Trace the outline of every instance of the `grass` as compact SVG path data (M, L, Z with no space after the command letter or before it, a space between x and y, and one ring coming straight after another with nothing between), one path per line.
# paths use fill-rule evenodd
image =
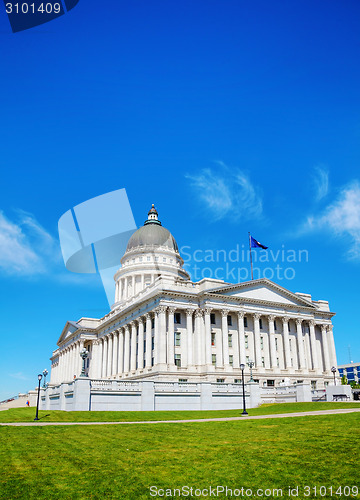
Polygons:
M326 415L286 419L248 420L224 422L189 423L127 426L14 427L0 427L0 499L13 500L23 498L41 500L72 499L115 499L138 500L156 498L150 496L150 486L161 488L180 488L185 485L200 489L222 485L231 488L251 488L255 495L258 488L268 489L282 488L284 497L288 498L288 487L300 486L298 498L304 499L303 490L304 485L321 487L359 486L358 457L360 431L358 414ZM328 494L311 498L341 498L330 494L328 489ZM271 411L277 408L266 407L257 411ZM227 498L221 494L216 498ZM206 498L200 495L195 498Z
M241 410L192 411L173 411L135 412L104 411L72 412L43 410L39 412L39 418L45 422L90 422L101 421L105 422L132 421L172 420L235 417L240 416ZM272 404L263 405L258 408L248 410L249 415L266 415L331 409L348 408L360 408L360 403L326 402L315 402L313 403L294 403ZM16 408L0 412L0 422L29 422L34 420L36 408Z

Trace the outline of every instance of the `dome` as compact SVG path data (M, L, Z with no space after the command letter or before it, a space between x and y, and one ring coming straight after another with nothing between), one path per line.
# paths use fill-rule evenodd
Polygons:
M126 252L141 246L166 247L178 253L179 253L177 244L170 231L163 227L157 217L159 215L153 205L148 214L148 220L145 221L144 226L141 227L131 236L127 245Z

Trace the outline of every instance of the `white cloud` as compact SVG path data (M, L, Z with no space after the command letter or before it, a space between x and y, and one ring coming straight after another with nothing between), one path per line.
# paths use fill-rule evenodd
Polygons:
M248 177L240 169L227 167L223 162L217 162L218 167L216 170L208 168L201 170L198 174L186 175L201 201L210 212L215 220L219 220L229 215L234 219L241 217L245 219L257 218L262 215L262 199L258 188L253 185Z
M356 180L349 185L343 188L339 194L338 198L331 204L327 206L325 210L318 216L309 216L301 232L321 229L330 231L334 236L346 238L347 247L350 247L348 251L348 257L354 259L360 259L360 182Z
M329 172L327 168L323 165L317 165L314 170L314 175L313 179L316 192L315 196L317 201L319 201L325 197L326 197L329 191Z
M28 376L25 375L21 372L16 372L18 373L10 374L9 375L10 377L19 380L30 380Z
M18 217L18 221L12 221L0 211L0 269L3 273L31 275L40 274L46 272L49 263L57 253L55 240L36 220L31 214L19 210L17 213Z

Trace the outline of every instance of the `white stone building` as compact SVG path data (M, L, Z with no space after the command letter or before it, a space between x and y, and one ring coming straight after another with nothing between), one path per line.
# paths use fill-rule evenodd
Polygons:
M337 366L331 313L327 300L313 300L309 294L292 292L264 278L235 284L213 279L204 279L193 283L185 270L174 236L160 224L156 210L153 206L144 225L131 236L119 270L114 277L116 284L115 301L109 313L100 319L88 318L67 322L58 342L58 348L53 352L50 387L72 380L80 375L81 365L80 351L85 347L89 353L86 363L86 372L90 380L116 380L195 383L237 383L241 378L240 363L245 363L247 381L250 373L247 362L254 361L253 377L260 385L269 387L304 382L319 390L333 380L331 366Z

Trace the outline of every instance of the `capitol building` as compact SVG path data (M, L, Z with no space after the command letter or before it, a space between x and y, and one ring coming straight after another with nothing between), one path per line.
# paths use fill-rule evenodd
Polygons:
M115 275L115 298L110 312L101 318L84 318L66 323L51 359L52 363L50 387L68 384L79 378L82 368L81 350L86 349L85 372L88 381L105 384L111 381L121 381L182 384L191 383L236 384L241 381L240 364L244 364L246 381L250 378L249 362L253 362L252 378L261 387L277 387L283 385L307 383L312 389L321 389L333 381L332 367L337 365L332 322L333 314L326 300L313 300L309 293L294 293L267 279L260 279L234 284L206 278L194 283L184 267L177 243L172 235L161 223L153 205L143 226L133 233L129 240L119 268Z

